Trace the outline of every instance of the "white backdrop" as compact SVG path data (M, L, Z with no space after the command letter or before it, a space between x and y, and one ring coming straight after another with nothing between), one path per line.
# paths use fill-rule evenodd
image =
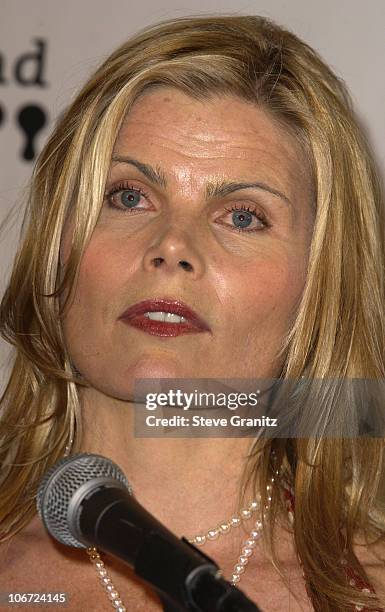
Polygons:
M148 0L137 2L125 0L0 0L0 222L8 211L16 208L33 166L33 159L24 159L26 138L20 122L26 113L34 113L38 120L45 117L45 125L38 130L32 141L38 153L51 130L55 118L69 102L92 70L119 44L140 28L167 18L190 15L226 12L242 14L259 14L269 17L292 30L317 50L338 75L347 83L360 116L368 131L380 168L385 167L385 88L384 67L385 45L385 4L384 0L275 0L254 0L250 2L219 0L195 0L193 4L168 0L160 6ZM0 294L4 288L16 245L20 218L20 214L16 219L12 230L0 236ZM6 362L7 352L4 343L0 346L0 364Z

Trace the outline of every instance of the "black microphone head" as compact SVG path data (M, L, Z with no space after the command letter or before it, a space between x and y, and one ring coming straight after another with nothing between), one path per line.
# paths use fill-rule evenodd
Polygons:
M67 545L80 548L88 547L78 540L71 531L71 521L69 517L70 502L81 493L83 499L88 491L96 486L115 486L126 489L132 495L132 489L124 474L118 466L110 460L100 455L85 453L80 453L60 460L47 471L40 482L36 499L38 513L47 531L60 542Z

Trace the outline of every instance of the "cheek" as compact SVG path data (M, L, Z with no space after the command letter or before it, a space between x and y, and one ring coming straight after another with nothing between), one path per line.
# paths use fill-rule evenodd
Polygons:
M257 262L238 263L238 265L224 268L217 272L214 286L216 287L219 300L224 309L228 313L230 321L234 326L241 325L243 320L245 327L256 322L270 324L279 322L285 326L290 319L302 294L305 282L305 268L300 261L283 260L279 262L266 260Z
M106 301L107 302L115 295L117 290L121 289L123 291L129 277L131 276L135 263L128 252L122 253L117 240L115 244L108 243L98 240L93 240L84 253L80 267L77 295L79 300L91 299L96 302Z
M117 257L113 250L108 248L101 241L92 239L84 253L81 261L77 285L68 309L63 319L63 327L67 345L73 357L77 358L84 350L89 354L97 353L111 330L111 326L124 305L124 280L117 262Z

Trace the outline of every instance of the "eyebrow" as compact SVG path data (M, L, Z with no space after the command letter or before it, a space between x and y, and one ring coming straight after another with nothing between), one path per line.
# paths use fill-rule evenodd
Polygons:
M213 198L223 197L239 190L246 189L258 189L266 191L282 200L287 204L291 205L289 198L283 193L263 182L238 182L221 180L214 183L209 181L206 186L206 199ZM130 157L122 156L112 156L112 162L117 163L123 163L132 165L138 169L146 178L154 184L164 188L167 188L167 180L165 174L159 166L155 167Z
M206 198L213 198L222 196L222 197L239 190L246 189L258 189L266 191L273 195L282 199L285 203L290 205L291 203L286 195L263 182L234 182L220 181L216 183L208 183L206 187Z
M150 165L129 157L113 156L112 158L112 162L119 163L124 163L133 165L153 183L162 187L165 188L167 187L167 181L165 175L162 170L158 167L155 168Z

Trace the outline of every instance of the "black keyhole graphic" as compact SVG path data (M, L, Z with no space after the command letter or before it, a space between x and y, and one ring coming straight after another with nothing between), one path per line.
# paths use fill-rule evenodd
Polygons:
M34 159L35 155L35 145L34 140L38 132L43 128L46 123L46 114L41 107L34 105L28 105L21 108L17 116L17 120L25 135L25 145L22 154L23 159L30 161Z

